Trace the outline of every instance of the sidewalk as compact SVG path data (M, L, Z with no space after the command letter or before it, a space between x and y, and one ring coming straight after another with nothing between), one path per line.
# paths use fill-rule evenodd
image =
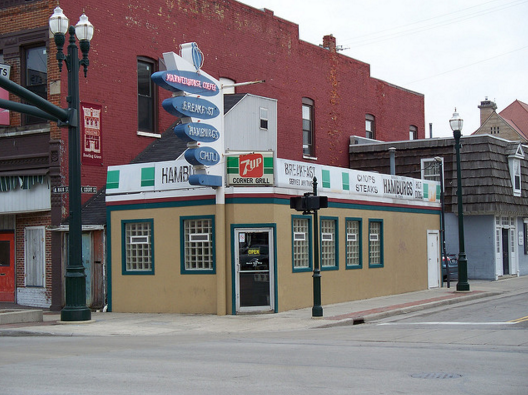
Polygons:
M441 288L370 299L323 306L323 318L311 318L311 308L302 309L272 314L240 315L232 316L169 314L146 314L93 312L91 322L71 323L60 322L60 313L44 311L44 322L38 322L0 325L0 336L19 335L101 336L145 336L168 335L183 333L223 333L284 331L343 325L354 325L372 321L391 316L458 303L502 295L522 293L528 291L528 276L509 278L497 281L470 281L471 291L462 293L456 291L456 282L451 283L451 288ZM12 309L14 305L10 305L0 302L0 310Z

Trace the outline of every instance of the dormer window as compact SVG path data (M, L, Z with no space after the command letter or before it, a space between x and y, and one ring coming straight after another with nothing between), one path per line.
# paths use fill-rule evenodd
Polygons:
M513 195L519 197L521 196L521 160L524 159L524 153L521 145L519 144L514 154L510 155L508 158L508 162L511 180L512 185L513 189Z

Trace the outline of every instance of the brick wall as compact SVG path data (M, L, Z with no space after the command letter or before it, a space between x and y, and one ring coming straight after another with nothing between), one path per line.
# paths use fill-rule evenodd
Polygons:
M370 65L300 40L297 25L279 18L269 11L261 11L234 1L197 1L159 2L152 0L137 2L109 2L96 0L88 2L70 1L63 6L64 12L72 18L77 18L83 8L95 27L90 54L90 66L87 79L81 78L81 100L102 104L103 110L104 167L83 166L82 185L104 185L106 165L129 163L152 139L136 135L137 120L136 56L144 56L157 60L166 51L178 52L180 43L196 41L205 55L204 70L216 78L225 77L240 82L265 79L267 83L237 88L237 92L246 92L278 99L278 156L302 161L301 101L304 96L313 99L315 104L317 162L348 167L348 143L350 134L364 136L364 117L367 112L376 115L377 138L384 140L407 140L410 125L417 125L419 138L425 137L424 106L423 96L370 77ZM173 122L174 118L160 109L160 133ZM159 90L159 102L171 95L167 91Z
M87 78L80 77L80 100L101 104L103 108L103 166L83 166L81 185L105 185L107 166L128 163L151 142L152 138L137 135L137 56L145 56L158 61L166 51L178 52L180 43L196 41L205 55L204 69L216 78L225 77L240 82L265 79L266 83L236 88L238 92L246 92L278 99L278 156L302 161L302 138L301 101L303 97L311 98L315 104L316 149L317 163L348 167L348 142L351 135L365 136L364 119L366 112L376 116L376 137L381 140L407 140L410 124L418 127L418 138L425 138L424 96L370 77L370 65L338 53L300 40L298 25L275 16L270 10L261 11L231 0L186 0L163 2L153 0L121 2L71 0L60 4L71 23L75 23L84 10L95 27L90 53L90 65ZM46 26L56 1L42 1L0 11L0 35L18 29ZM62 94L49 96L50 100L66 107L66 70L59 76L55 59L55 45L51 41L48 65L50 85L60 81ZM63 175L67 175L67 129L53 126L51 137L63 139L61 156ZM159 133L163 132L175 119L159 107ZM159 90L159 102L170 95L167 91ZM91 196L83 194L83 202Z

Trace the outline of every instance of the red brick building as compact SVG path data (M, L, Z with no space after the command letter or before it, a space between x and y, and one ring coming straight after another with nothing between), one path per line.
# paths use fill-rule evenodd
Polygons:
M95 30L89 55L88 78L80 77L80 101L100 109L99 161L83 161L81 185L105 187L107 166L130 163L143 149L161 136L176 119L161 109L161 103L169 94L150 83L149 74L164 68L162 53L171 51L178 52L181 43L197 42L205 58L203 69L216 78L237 83L260 80L264 83L236 87L236 93L246 92L278 100L278 144L277 157L343 167L349 167L348 145L352 135L389 141L425 138L424 99L422 95L371 77L369 65L341 54L336 49L336 39L330 35L325 37L320 47L300 40L298 25L280 18L268 10L259 10L231 0L208 0L168 2L146 1L111 2L100 0L71 0L67 2L44 0L0 0L0 65L10 66L10 79L66 109L67 75L65 69L60 75L55 58L56 47L48 32L48 20L58 3L74 25L84 10ZM68 185L68 148L67 129L11 112L8 123L0 126L0 182L13 183L37 179L34 189L48 187L49 205L21 205L17 187L4 188L0 195L0 201L14 200L9 209L0 203L0 234L17 234L16 269L19 274L13 296L19 303L59 308L63 303L62 288L63 266L64 221L67 216L67 196L52 192L53 187ZM43 233L43 277L32 285L27 282L29 260L20 244L26 222L23 218L29 212L41 218ZM86 232L102 232L102 227L82 221ZM100 263L101 258L102 252L92 254L91 261ZM83 194L83 203L92 196ZM94 234L90 240L99 239L100 235ZM10 100L19 101L17 97L10 95Z

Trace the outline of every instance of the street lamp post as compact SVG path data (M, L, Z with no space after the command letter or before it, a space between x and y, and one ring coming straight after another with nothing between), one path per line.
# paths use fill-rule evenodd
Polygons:
M458 214L459 236L459 247L458 270L458 276L457 291L469 291L470 287L468 282L467 267L467 260L465 252L464 239L463 213L462 192L461 171L460 148L460 140L463 121L459 116L455 109L453 116L449 122L454 134L457 166L457 192Z
M49 20L49 25L57 47L57 58L60 72L62 69L62 62L66 63L68 74L68 121L58 126L68 126L69 164L69 245L68 262L66 268L65 282L66 303L61 312L61 321L89 321L91 317L91 311L86 305L86 277L82 261L82 232L81 209L81 179L79 122L80 118L79 79L79 67L83 64L85 77L89 63L88 56L90 41L93 36L93 27L84 13L76 26L68 26L69 19L63 14L61 7L56 7L53 14ZM66 30L69 34L69 42L66 56L62 51L65 40ZM78 51L75 36L79 41L79 45L83 55L83 59L78 59Z

